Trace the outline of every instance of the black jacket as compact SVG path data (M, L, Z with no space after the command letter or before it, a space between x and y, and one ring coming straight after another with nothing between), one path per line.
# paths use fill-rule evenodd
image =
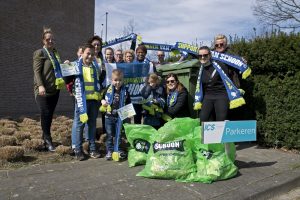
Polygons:
M173 118L188 117L190 116L188 101L188 92L186 88L184 88L179 92L178 93L177 100L175 104L173 106L167 107L166 113Z
M227 97L227 92L221 77L217 71L215 69L212 64L209 65L204 67L202 74L202 78L201 76L202 81L204 96L210 97L214 97L221 96ZM238 88L240 88L240 84L237 72L231 67L228 65L224 63L217 61L213 61L218 63L218 64L229 78L231 79L234 85Z

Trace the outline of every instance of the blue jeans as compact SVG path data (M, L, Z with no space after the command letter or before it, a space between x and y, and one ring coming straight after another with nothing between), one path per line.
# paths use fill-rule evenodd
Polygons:
M117 117L107 116L105 116L105 127L107 136L106 141L106 151L109 152L107 151L113 152L114 150L113 136L114 138L116 135ZM121 134L119 137L119 145L120 147L121 138Z
M72 149L75 149L76 141L76 127L80 126L79 125L80 117L78 111L76 114L76 108L74 112L74 116L73 123L71 133ZM84 128L83 132L84 131L85 139L86 141L90 140L88 138L88 126L89 125L85 124Z
M95 141L96 129L96 121L98 114L99 102L95 100L87 100L86 103L88 119L87 123L88 127L88 135L87 139L89 143L89 145L90 151L95 151L96 149ZM85 128L85 123L80 122L80 120L79 115L80 117L78 106L77 108L77 104L75 101L75 111L73 124L72 131L75 130L75 135L72 134L72 145L75 144L75 151L82 151L83 134L84 126Z

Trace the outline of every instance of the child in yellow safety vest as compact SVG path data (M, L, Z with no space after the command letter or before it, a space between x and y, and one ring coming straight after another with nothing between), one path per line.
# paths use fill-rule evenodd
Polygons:
M71 139L73 139L72 144L75 144L75 155L78 160L84 160L85 156L82 150L83 131L85 123L89 124L88 125L88 137L89 147L90 151L89 154L91 158L99 158L100 155L96 149L95 141L96 129L96 120L98 115L98 111L101 97L100 96L100 76L101 72L100 71L97 63L94 59L94 55L95 51L93 46L90 44L85 44L82 49L83 50L82 57L78 61L78 68L80 72L79 75L76 75L74 84L75 90L75 108L73 126L75 130L75 137Z

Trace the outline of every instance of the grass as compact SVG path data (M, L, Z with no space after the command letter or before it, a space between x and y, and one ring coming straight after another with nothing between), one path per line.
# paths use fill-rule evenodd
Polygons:
M71 132L73 120L64 116L60 116L54 117L51 129L52 137L54 144L56 147L56 152L51 152L45 151L42 136L42 132L39 119L38 118L32 119L25 116L15 121L11 119L0 119L0 170L14 169L31 165L41 165L51 163L65 162L74 160L74 158L71 154ZM100 150L103 156L105 153L105 147L104 145L105 135L102 135L99 141L96 141L96 148ZM88 148L88 144L84 143L83 147L87 152ZM98 128L96 132L102 132Z
M57 153L51 153L44 150L44 142L42 139L42 131L39 119L32 119L27 117L23 117L17 120L7 119L0 119L0 169L8 169L21 167L26 165L47 163L60 162L72 160L72 157L70 156L71 146L70 148L71 140L71 128L73 120L65 116L58 116L53 118L52 134L53 140L57 147ZM66 146L60 145L62 144Z
M1 147L0 150L0 160L9 161L13 161L18 160L23 157L24 153L24 149L22 147L16 146L4 146L6 147Z

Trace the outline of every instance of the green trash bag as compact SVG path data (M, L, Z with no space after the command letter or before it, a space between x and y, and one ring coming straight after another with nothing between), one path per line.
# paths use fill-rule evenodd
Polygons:
M151 143L150 142L150 138L153 134L157 134L157 130L152 127L148 125L132 124L124 124L125 133L130 146L128 153L128 161L129 167L133 167L139 165L144 165L146 162L147 155L149 151Z
M194 131L194 147L193 149L196 159L197 172L193 174L186 179L181 179L177 181L186 182L197 182L210 183L214 181L227 179L235 176L238 172L238 168L234 165L235 153L235 147L233 143L230 144L230 153L229 157L225 152L224 144L201 144L201 127L197 127Z
M194 129L194 133L193 140L194 141L193 150L196 153L200 149L201 149L212 152L216 152L220 151L221 152L225 152L225 145L221 143L211 144L203 144L202 140L202 136L201 131L202 133L202 128L203 127L199 126ZM229 157L232 162L236 161L235 160L236 154L236 148L234 143L229 143L229 149L230 149L229 153Z
M192 176L189 177L191 177L188 181L210 183L214 181L228 179L233 177L237 174L238 170L238 169L234 164L228 157L225 152L219 152L221 151L213 152L212 152L201 149L197 154L197 163L196 161L197 169L197 173Z
M192 142L194 128L199 125L199 120L188 118L176 118L166 123L163 127L158 130L158 134L152 135L151 139L152 143L147 159L145 167L142 171L136 175L150 178L169 179L185 179L196 172L196 167L195 162L193 158L193 154L192 150L193 140Z

